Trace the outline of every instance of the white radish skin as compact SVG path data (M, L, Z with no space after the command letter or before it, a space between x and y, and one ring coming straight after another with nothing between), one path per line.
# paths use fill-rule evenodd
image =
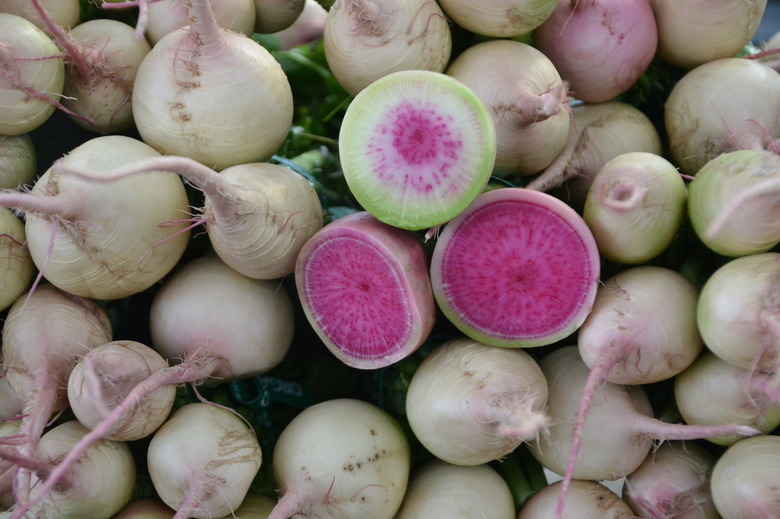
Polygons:
M262 494L248 493L242 502L240 507L233 512L226 515L221 519L267 519L276 504L276 500Z
M44 277L59 288L76 295L98 299L119 299L145 290L165 276L179 260L189 242L189 233L184 225L171 224L189 215L189 203L184 185L178 177L160 172L140 178L116 179L110 182L95 182L60 173L57 165L112 179L110 170L160 154L139 140L124 136L114 135L93 138L80 145L58 161L38 179L30 193L0 193L0 206L19 208L26 213L25 231L31 256Z
M130 501L136 481L136 465L131 451L127 443L108 440L101 440L93 445L68 472L61 485L48 494L29 511L36 517L43 519L80 519L86 517L97 519L109 519ZM87 432L86 428L73 419L48 431L41 439L36 452L36 457L52 469ZM27 516L22 508L13 508L10 519L20 519ZM41 483L34 477L33 486L33 498ZM45 478L46 474L41 472L40 477Z
M657 257L673 242L687 215L687 191L685 183L675 167L667 160L659 155L645 152L628 152L607 161L597 173L586 198L583 210L583 218L593 233L602 256L616 262L630 265L643 263Z
M71 409L79 421L91 430L99 426L105 416L121 403L134 387L155 372L169 367L164 358L152 348L135 341L120 340L107 343L88 352L73 369L68 380L68 399ZM125 414L102 436L110 440L131 441L143 438L153 433L166 420L173 406L177 388L166 384L142 399L137 399L131 412Z
M24 224L10 209L0 208L0 311L9 308L29 287L35 274L35 265L25 244L26 238Z
M28 133L43 124L53 113L63 91L65 80L65 67L58 48L52 40L40 29L25 18L14 14L0 13L0 75L0 135L18 135Z
M392 519L399 508L407 488L410 470L410 453L407 438L396 421L381 409L367 402L353 399L336 399L321 402L305 409L288 424L279 436L272 456L274 477L281 490L281 498L267 519L287 519L295 516L344 518L353 517L370 517L374 519Z
M748 149L767 149L777 151L780 126L780 74L760 62L742 58L722 58L702 64L686 73L673 87L666 100L664 107L664 119L669 141L669 155L672 161L684 174L695 175L703 165L724 152ZM740 103L733 103L734 92L739 93Z
M686 423L705 425L728 424L741 424L751 426L769 435L780 423L780 398L771 374L755 372L731 364L721 359L710 351L704 351L694 363L674 378L674 395L678 410ZM711 438L707 440L720 445L731 445L740 438L735 436Z
M283 359L291 344L294 331L294 313L290 297L279 281L251 279L235 271L215 256L203 256L182 266L168 277L153 299L150 311L150 332L154 348L169 360L181 362L199 353L217 359L208 366L213 383L254 376L272 369Z
M476 34L496 38L511 38L524 35L541 25L554 11L558 0L490 0L486 1L470 0L441 0L441 5L445 12L458 25Z
M3 367L11 387L25 404L22 432L25 441L20 447L20 455L31 457L51 415L67 406L67 382L71 371L79 359L90 350L111 340L111 325L105 312L93 301L66 293L49 284L41 284L31 294L19 298L9 310L2 330L3 348ZM29 487L29 472L20 471L17 497L23 501L27 498Z
M303 10L293 24L287 28L273 33L274 38L278 41L281 49L291 49L299 45L313 42L319 40L324 35L324 28L327 17L327 11L315 0L305 0L305 4Z
M430 353L415 372L409 384L406 401L407 418L416 438L436 457L452 464L464 466L480 465L501 458L514 450L523 442L537 437L545 432L549 421L545 408L547 400L547 383L541 370L532 357L523 350L484 345L470 339L458 339L446 342Z
M658 28L658 56L667 62L678 67L691 68L717 59L733 57L751 41L758 29L767 4L766 0L732 0L716 2L709 2L705 0L693 0L682 2L671 0L650 0Z
M493 519L516 519L515 507L511 491L505 480L489 465L463 466L452 465L441 460L434 459L417 468L411 476L404 499L395 519L435 519L439 518L464 519L475 517L487 517Z
M562 482L553 483L535 493L525 504L521 509L517 519L550 519L554 517L560 517L564 519L634 519L635 515L624 501L610 489L595 481L583 480L576 480L571 483L570 492L567 498L571 503L562 516L557 516L555 507L561 492Z
M262 34L274 33L289 28L299 17L302 13L305 7L305 0L253 0L254 8L256 13L253 28L254 32Z
M8 377L3 374L0 378L0 420L3 420L20 417L24 409L24 402L15 392L8 381Z
M3 458L0 462L0 509L7 510L13 506L15 501L13 491L15 472L15 467L13 462ZM16 443L20 436L21 428L21 424L20 420L4 420L0 422L0 445L12 445ZM6 380L4 376L2 380Z
M711 488L715 505L722 519L770 519L780 516L780 502L777 498L780 481L780 437L775 435L763 435L755 437L743 439L731 446L716 461L711 478Z
M647 152L662 156L662 146L660 136L650 119L642 112L630 104L618 101L610 101L603 103L586 103L574 106L572 110L572 127L566 144L561 152L551 164L528 184L527 188L542 191L548 191L562 186L568 203L577 209L582 206L595 176L607 161L627 152Z
M153 435L147 451L147 462L152 482L158 495L172 508L177 511L175 518L208 518L224 516L239 507L262 463L262 453L257 437L247 424L231 410L205 403L192 403L179 408L163 426Z
M750 436L761 432L751 427L734 425L716 426L696 426L666 423L655 418L646 392L641 385L624 385L605 382L593 398L581 434L581 446L576 453L571 450L575 422L589 370L582 360L576 346L563 346L538 361L549 385L548 407L551 423L547 434L530 443L531 452L541 464L556 474L563 474L562 490L555 519L560 519L568 491L567 485L577 479L600 480L613 480L630 474L642 463L652 447L653 440L695 439L732 434ZM576 459L572 469L569 462Z
M10 136L0 136L0 189L16 189L24 185L32 184L37 172L37 158L34 144L29 134Z
M360 369L375 369L388 366L408 356L419 348L428 337L436 321L436 308L428 272L428 258L422 245L411 231L400 229L381 222L364 210L339 218L326 226L306 243L299 254L295 270L296 287L302 309L314 330L331 353L347 365Z
M780 154L772 151L760 149L725 152L706 163L696 174L689 186L688 216L694 230L702 242L710 249L724 256L737 257L760 253L770 250L780 242Z
M697 310L697 322L703 339L709 350L725 361L747 370L768 372L775 371L780 361L780 332L778 325L780 314L780 253L769 252L732 259L712 273L703 286Z
M598 103L612 100L632 87L652 62L657 46L657 30L654 16L648 0L559 0L553 12L533 33L533 44L551 60L563 79L568 82L572 97L586 102Z
M176 512L166 505L162 500L155 496L135 499L129 502L113 519L172 519Z
M570 111L567 94L567 88L551 61L542 53L530 45L513 40L493 40L472 45L457 56L446 69L446 73L456 78L472 90L487 108L495 123L497 148L493 175L517 174L522 175L536 174L548 166L562 150L570 131Z
M354 96L374 81L393 72L404 70L423 70L444 72L452 52L452 37L445 16L437 3L423 0L336 0L328 11L323 37L325 57L335 78L348 93Z
M293 106L290 85L280 65L268 51L247 36L219 28L207 0L189 0L191 22L189 26L169 33L156 44L140 65L134 85L132 101L134 121L142 139L163 154L189 157L218 170L238 164L266 160L274 154L284 141L292 124Z
M656 450L650 453L644 462L633 472L626 477L622 498L640 518L657 519L719 519L712 498L709 485L712 468L715 462L714 456L695 443L674 441L664 443Z
M57 25L69 30L75 27L80 23L81 19L79 0L37 0L46 11L50 20ZM47 24L41 16L39 11L30 0L3 0L0 11L21 16L30 21L49 35L53 35L48 31Z
M148 4L148 21L145 34L150 43L154 45L165 35L178 29L186 27L190 23L189 12L189 2L185 0L158 0ZM209 0L216 21L219 26L225 29L248 36L252 34L256 15L255 4L254 0Z

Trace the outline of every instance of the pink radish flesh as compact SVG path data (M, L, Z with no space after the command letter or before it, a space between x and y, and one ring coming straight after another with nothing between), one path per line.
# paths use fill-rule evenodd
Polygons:
M520 188L506 188L485 193L468 209L445 227L434 249L431 271L434 293L445 315L466 334L478 341L499 346L537 346L549 344L570 334L584 321L594 301L600 270L600 265L595 240L580 216L562 202L546 194Z
M422 246L411 232L383 224L365 211L338 219L325 227L306 244L299 255L296 270L296 283L307 317L330 350L343 361L354 367L373 368L384 366L410 354L427 338L435 319L435 305L428 275L428 264Z

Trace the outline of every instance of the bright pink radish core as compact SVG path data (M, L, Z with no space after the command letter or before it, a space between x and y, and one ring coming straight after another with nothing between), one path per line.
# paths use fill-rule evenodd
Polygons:
M402 190L412 189L416 192L427 194L435 187L444 191L453 191L458 187L447 182L452 168L458 161L458 153L463 147L462 138L451 116L441 114L432 103L420 102L417 107L413 103L404 101L390 111L388 116L392 121L391 125L382 125L376 128L367 146L367 156L375 161L375 172L379 179ZM425 166L426 170L421 170L419 166Z
M434 250L431 271L434 293L444 313L460 329L475 340L499 346L524 347L549 344L568 335L580 326L591 309L595 296L600 267L595 241L579 215L562 202L548 195L520 188L504 188L480 195L472 206L446 226Z
M407 340L411 331L412 317L404 303L408 297L399 272L399 266L392 263L373 245L355 237L346 235L334 238L313 250L306 263L307 298L314 314L330 340L341 347L342 351L360 358L375 358L385 356L387 344L397 344ZM351 340L357 333L364 339L356 343Z
M309 322L331 352L348 365L364 369L383 367L403 358L415 351L429 335L435 321L436 309L428 272L428 261L422 245L412 232L384 224L366 212L359 212L339 219L325 226L306 243L299 254L295 271L296 286L305 313Z

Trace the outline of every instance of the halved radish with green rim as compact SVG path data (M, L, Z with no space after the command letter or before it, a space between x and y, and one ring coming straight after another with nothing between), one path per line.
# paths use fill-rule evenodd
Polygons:
M381 222L367 212L361 211L340 218L325 226L306 242L298 256L295 272L296 286L305 315L314 330L329 350L346 365L361 369L374 369L387 366L413 353L428 337L436 318L436 306L430 283L428 259L422 245L411 231L397 228Z
M469 207L445 226L434 248L431 263L431 280L435 298L444 315L467 336L486 344L508 347L533 347L551 344L570 335L582 324L592 308L600 276L600 258L595 240L581 216L562 201L547 194L524 188L501 188L481 194Z
M373 82L356 95L344 115L339 137L339 150L343 173L349 187L360 205L379 220L393 226L410 230L417 230L438 226L451 219L463 210L482 192L492 172L496 153L496 134L493 120L477 96L461 82L442 73L424 70L404 70L389 74Z

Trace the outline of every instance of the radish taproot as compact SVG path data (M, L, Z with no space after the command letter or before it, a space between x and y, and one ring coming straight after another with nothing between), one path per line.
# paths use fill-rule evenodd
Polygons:
M162 37L175 30L186 27L190 23L189 10L189 0L157 0L148 4L148 22L145 27L145 35L151 44L155 45ZM221 28L246 35L251 35L255 22L256 12L254 0L209 0L216 21Z
M159 281L178 263L189 242L189 232L185 225L175 223L189 215L189 202L183 181L176 176L157 172L142 178L113 179L110 170L142 159L159 156L158 152L137 139L121 135L99 136L88 140L57 161L37 180L30 193L0 192L0 205L26 211L25 229L29 251L41 275L63 290L79 296L104 300L117 299L141 292ZM58 165L112 180L96 182L58 172Z
M295 281L300 303L309 322L326 347L340 360L353 368L374 369L387 366L408 356L419 348L428 337L435 323L436 308L428 272L428 256L414 233L381 222L364 210L337 219L324 227L305 244L299 253L295 270Z
M406 413L409 424L416 437L428 451L441 460L460 466L474 466L501 459L516 449L524 442L544 434L550 422L545 410L547 398L547 382L535 360L523 350L484 345L470 339L453 339L442 344L426 356L411 378L406 398Z
M342 87L351 95L356 95L374 81L391 73L403 70L422 70L443 72L450 58L452 47L452 36L445 16L437 3L425 0L335 0L328 11L323 32L324 54L331 72Z
M568 102L567 87L552 63L544 54L529 44L511 40L492 40L471 45L457 56L446 69L446 73L454 77L473 91L488 110L495 123L497 148L493 174L503 176L515 174L524 175L536 174L548 166L561 151L569 135L571 114Z
M627 152L607 161L596 174L586 197L582 215L592 232L602 256L610 260L624 264L640 264L655 258L668 248L679 232L687 215L687 191L685 183L675 167L662 156L646 152Z
M492 0L488 2L477 0L442 0L440 4L447 15L459 26L473 33L494 38L512 38L526 35L539 26L552 14L557 4L557 0Z
M260 444L254 432L244 420L231 410L211 404L197 402L180 407L152 436L146 455L149 472L155 491L166 504L177 511L175 518L211 518L225 516L240 506L262 464L262 453Z
M28 133L42 125L52 114L60 103L65 81L65 67L59 49L52 39L32 22L18 15L0 12L0 135L18 135Z
M0 207L0 311L7 309L29 288L35 274L35 266L25 243L26 239L25 235L24 224L11 210Z
M412 472L404 499L395 519L450 518L485 517L492 519L516 519L516 513L511 490L507 482L490 465L461 466L450 464L435 458L418 467Z
M586 102L597 103L612 100L632 87L649 66L657 50L657 28L649 0L559 0L552 13L533 32L533 44L550 59L564 80L568 82L571 95L575 98Z
M208 0L189 0L191 23L185 28L175 30L158 41L144 59L138 69L131 102L136 127L143 141L164 154L190 157L218 170L237 164L267 160L277 151L287 136L292 123L293 109L292 92L287 78L279 63L268 51L247 36L220 28L216 22Z
M272 457L274 479L281 490L281 498L267 519L286 519L297 516L312 517L370 517L374 519L392 519L399 508L407 488L411 464L409 441L397 421L380 408L368 402L350 398L339 398L318 403L303 410L283 429L276 442ZM329 442L327 448L322 447L323 440Z
M551 344L572 334L585 320L595 299L600 273L600 259L595 240L582 218L568 205L548 194L523 188L501 188L481 194L466 210L447 223L436 240L432 256L430 274L435 298L444 315L460 330L473 339L486 344L509 347L533 347Z
M679 79L669 93L664 105L664 126L668 135L669 157L682 173L693 176L708 162L724 152L747 149L766 149L777 152L780 147L780 142L777 137L780 132L780 74L760 62L743 58L730 57L709 61L689 71ZM734 92L739 92L740 104L733 103Z
M688 211L689 220L697 236L707 247L723 256L735 257L767 252L780 242L780 161L780 155L776 152L763 149L725 151L702 166L689 184Z
M9 309L2 330L3 368L13 390L25 404L24 416L22 420L22 434L24 442L19 449L21 455L30 458L52 414L67 408L67 381L74 366L86 352L111 340L112 328L107 315L94 301L67 293L45 282L28 295L22 295ZM20 472L16 496L22 502L26 501L30 486L29 473Z
M559 347L541 359L539 364L548 382L548 412L551 420L548 433L530 442L531 452L540 463L554 473L564 475L555 518L559 519L564 511L570 486L576 480L614 480L627 475L637 469L647 456L656 440L686 440L734 434L745 436L760 434L760 430L747 426L735 425L702 426L668 423L655 418L648 395L643 385L627 385L604 382L599 388L601 392L593 398L580 435L581 440L578 452L571 450L576 418L590 370L583 361L576 345Z
M386 224L411 230L435 227L451 219L468 206L486 185L494 165L496 152L495 126L485 107L472 91L456 79L443 73L424 70L404 70L391 73L373 82L354 98L345 112L339 134L339 154L344 177L351 192L361 207Z
M641 518L656 519L718 519L710 489L710 477L715 460L715 456L696 443L673 441L665 443L649 454L643 463L633 472L626 477L622 497L633 511Z

